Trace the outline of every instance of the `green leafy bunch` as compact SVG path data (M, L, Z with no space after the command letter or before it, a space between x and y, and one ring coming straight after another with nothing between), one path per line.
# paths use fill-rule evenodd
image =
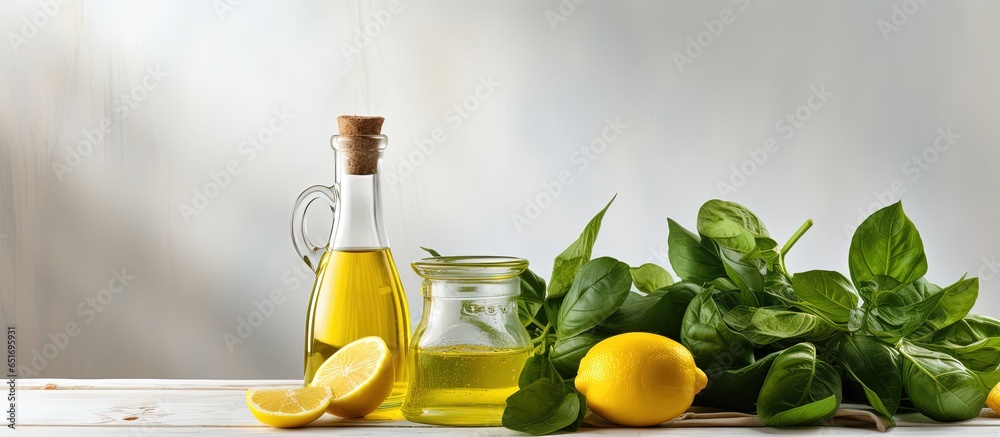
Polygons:
M791 274L785 269L784 255L812 224L808 220L779 251L757 215L735 203L712 199L699 210L696 235L670 220L667 252L673 269L683 281L703 286L703 291L690 302L683 320L679 340L689 349L709 377L709 387L697 396L696 404L742 411L755 411L767 426L797 426L823 423L834 415L842 399L866 403L889 422L904 402L929 418L940 421L965 420L979 415L989 389L999 381L1000 321L968 314L978 297L978 279L963 277L945 288L926 281L927 261L920 235L898 202L870 215L855 231L849 250L850 279L835 271L815 270Z
M866 403L891 423L898 408L907 404L935 421L956 421L978 416L989 389L1000 380L1000 321L969 313L978 295L978 279L963 277L945 288L926 281L927 263L919 233L898 202L872 214L856 230L849 249L850 279L835 271L815 270L791 274L785 268L785 255L813 224L809 220L780 246L756 214L739 204L720 200L708 200L698 212L696 233L668 219L668 257L679 283L663 268L649 263L635 268L610 257L591 258L593 246L611 200L587 225L580 237L556 258L549 284L530 270L521 275L519 317L533 340L534 350L521 372L518 391L508 398L502 424L509 428L537 435L579 429L586 411L586 398L572 384L581 360L598 341L625 332L650 332L670 337L686 346L709 377L709 386L694 399L697 405L757 413L767 426L797 426L821 424L832 418L844 399Z

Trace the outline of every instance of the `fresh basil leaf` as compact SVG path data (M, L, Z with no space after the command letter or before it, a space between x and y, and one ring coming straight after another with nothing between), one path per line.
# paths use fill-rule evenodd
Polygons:
M597 327L601 330L613 334L620 334L630 332L648 332L666 336L676 340L680 339L680 329L686 309L691 300L703 289L695 284L687 282L679 282L655 291L648 295L642 296L637 293L630 293L625 302L610 316Z
M739 291L739 287L731 280L727 277L725 272L723 268L723 276L712 280L708 282L703 285L704 288L713 288L718 291Z
M510 429L534 435L543 435L550 434L572 425L576 422L582 406L577 392L568 390L564 385L554 383L547 379L540 379L522 388L506 399L506 405L502 417L503 426Z
M754 358L752 344L743 336L730 330L726 325L716 303L712 297L713 289L706 289L693 298L686 310L681 327L681 343L692 353L698 367L702 369L719 368L723 369L736 368L741 368L753 363Z
M777 245L771 238L766 228L757 216L746 208L736 203L714 199L703 204L698 213L697 229L700 234L717 242L721 247L733 250L741 255L740 260L745 260L761 258L762 252L766 250L774 251ZM758 249L758 242L762 242L765 247Z
M881 416L894 424L893 416L897 411L902 395L902 363L900 353L874 337L857 335L844 338L840 345L840 356L841 364L847 376L860 384L869 403Z
M934 343L948 343L960 345L967 345L985 339L996 337L1000 337L1000 320L982 315L973 314L966 317L960 321L940 331L934 333L932 338Z
M964 319L936 332L922 339L926 343L919 343L923 347L945 353L957 359L967 368L981 378L985 389L991 389L1000 382L1000 321L982 315L970 315Z
M841 396L839 393L791 409L779 412L773 416L769 416L768 420L764 424L768 426L779 427L788 427L814 425L821 425L833 417L839 408ZM817 367L827 373L835 371L832 367L821 361L817 361Z
M421 249L429 253L431 256L436 257L440 257L441 255L437 251L433 249L420 246Z
M727 291L715 290L713 293L713 299L721 315L724 315L733 309L739 306L748 305L742 294L739 290Z
M557 331L561 339L575 336L599 324L620 307L630 293L631 279L628 265L610 257L601 257L587 262L580 269L559 309Z
M872 281L865 281L857 285L857 289L862 299L862 308L869 306L874 300L874 294L878 291L878 287L876 283Z
M992 369L987 369L980 371L969 368L969 370L979 377L983 387L983 389L989 391L998 384L1000 384L1000 364L996 364Z
M924 276L927 270L927 263L921 238L915 226L905 215L901 201L875 212L861 223L855 232L851 242L849 253L849 268L855 285L871 279L876 275L884 275L892 278L902 284L908 284Z
M782 340L805 341L823 341L833 336L837 331L834 327L815 315L791 310L786 307L772 307L756 308L745 306L739 306L724 315L724 320L729 327L735 331L740 333L756 346L766 346Z
M602 220L606 212L615 199L615 195L599 213L592 218L576 241L555 258L548 294L549 299L562 297L568 292L578 271L591 257L593 246L600 230Z
M763 291L764 277L761 272L761 268L755 264L741 261L739 253L733 250L722 247L713 240L707 238L703 238L702 243L707 249L717 254L723 265L728 277L737 285L740 290L744 300L748 305L755 306L760 306L757 300L755 292Z
M753 316L757 308L751 307L744 305L739 305L726 312L723 317L723 319L729 328L737 332L741 332L752 327Z
M974 305L978 296L979 286L978 278L963 278L957 282L939 291L943 295L936 306L932 310L921 328L926 332L932 332L945 328L966 317Z
M659 266L651 263L647 263L637 267L629 268L633 283L639 291L646 293L651 293L656 290L674 283L674 280L666 270Z
M534 329L544 329L544 325L548 323L545 316L544 312L540 311L541 305L521 300L518 300L517 305L519 319L523 327L532 335ZM536 320L541 326L532 326L535 322Z
M637 331L641 331L638 327L642 319L650 308L660 300L665 293L665 290L657 290L647 295L643 295L635 292L630 292L623 303L610 315L598 325L598 328L603 331L615 334Z
M694 401L694 405L718 408L731 411L750 412L755 412L758 395L773 362L781 351L770 354L744 367L737 369L712 368L705 370L709 382L705 389L697 394Z
M793 288L791 280L783 273L776 270L766 273L763 291L765 295L772 297L771 301L777 301L766 306L771 306L781 304L792 306L797 305L801 303ZM757 300L765 300L759 296Z
M672 268L680 278L700 284L704 284L714 279L726 276L726 272L721 262L717 256L702 246L700 237L684 228L671 219L668 219L668 256Z
M563 378L567 379L571 379L575 377L578 371L580 362L593 346L610 336L610 334L594 330L584 332L576 336L565 339L561 338L556 341L551 353L551 363Z
M837 370L825 362L816 358L816 349L811 343L801 343L785 350L776 357L766 377L758 398L758 414L762 422L767 426L798 426L819 425L833 417L840 405L842 393L841 379Z
M857 284L857 289L862 299L862 308L867 307L874 306L877 301L886 294L891 293L898 289L904 285L895 279L884 275L875 275L870 279Z
M876 293L874 306L870 308L867 323L870 332L887 343L893 344L912 333L923 324L937 307L945 294L939 291L928 294L927 287L920 280L891 291L880 291Z
M518 388L523 388L540 379L548 379L554 382L562 382L562 380L547 354L543 355L533 355L526 360L519 377L518 384Z
M806 311L823 317L836 323L845 324L849 323L851 311L859 307L860 297L848 279L839 273L833 271L813 270L795 274L791 280L792 287L801 304L795 305Z
M879 287L874 296L873 301L873 306L884 307L891 307L895 308L908 306L919 303L932 297L943 289L930 283L925 278L920 278L911 283L890 288Z
M545 281L531 270L527 269L519 275L520 285L520 292L519 299L526 302L541 304L545 298L546 286Z
M947 353L960 361L969 369L978 372L993 372L1000 363L1000 321L986 316L978 315L970 315L963 319L922 339L920 345L928 348Z
M545 299L545 281L532 271L527 269L519 275L520 287L520 292L518 300L518 310L519 318L522 324L526 329L530 328L532 324L536 324L537 329L544 329L545 324L549 323L547 315L541 308L546 303Z
M865 320L869 317L867 307L863 307L851 311L848 323L848 331L852 333L871 334L865 328Z
M660 299L646 312L636 327L639 331L655 333L679 341L681 337L681 329L686 311L690 303L703 289L696 284L683 282L674 284L663 289L664 293Z
M577 396L579 405L580 405L577 417L575 421L563 429L563 430L571 433L576 432L581 428L587 413L587 404L586 397L582 394L576 391L575 387L571 387L572 392Z
M776 241L769 237L758 237L755 239L756 243L756 249L753 253L745 255L744 256L743 260L758 259L758 258L764 261L768 270L773 270L775 263L779 260L780 254L778 244Z
M864 302L873 305L879 301L883 297L893 293L900 288L905 285L897 280L888 276L882 275L874 275L871 279L860 284L859 294L861 295Z
M790 306L794 301L794 295L789 284L788 289L777 290L773 290L774 284L777 278L785 275L777 269L766 271L763 277L764 281L761 289L752 291L756 299L758 307L777 306ZM790 292L792 299L787 300L777 294L786 291Z
M964 420L978 416L983 408L987 393L979 377L969 370L958 360L946 354L921 347L904 341L898 348L903 357L903 386L913 405L919 412L934 420L944 422Z

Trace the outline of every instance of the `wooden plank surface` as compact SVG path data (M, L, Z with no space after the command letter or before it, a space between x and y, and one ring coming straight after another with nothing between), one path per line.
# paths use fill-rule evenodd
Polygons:
M293 431L278 430L259 423L246 408L244 398L247 387L285 387L298 385L298 380L96 380L30 379L19 381L18 404L18 431L28 435L86 436L91 435L254 435L293 432L303 435L329 435L331 428L337 428L336 433L344 436L378 435L504 436L521 434L502 428L452 428L436 427L404 421L397 410L373 414L363 419L347 420L327 415L307 428ZM898 419L900 426L892 430L893 435L1000 435L1000 419L990 412L979 418L946 426L929 421L914 413L900 415ZM803 429L746 428L655 428L642 430L619 428L585 428L586 435L668 435L672 436L716 434L799 435ZM810 430L820 435L879 435L870 430L835 427L821 427Z
M301 384L298 380L219 381L215 380L115 380L28 379L19 381L18 404L18 428L39 435L158 435L227 434L246 434L251 435L280 432L257 421L245 406L245 390L250 387L289 387ZM296 430L316 434L322 432L329 433L329 427L339 427L338 435L382 435L389 433L428 435L514 435L503 428L438 428L405 421L396 409L386 413L376 412L363 419L347 420L327 415L312 424L313 430Z

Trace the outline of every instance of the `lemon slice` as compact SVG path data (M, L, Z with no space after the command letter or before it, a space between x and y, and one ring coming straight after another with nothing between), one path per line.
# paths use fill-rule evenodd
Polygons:
M247 406L255 417L261 422L271 426L284 428L299 427L309 424L322 416L333 396L329 388L323 387L305 387L292 389L248 389L246 396Z
M387 399L393 388L395 373L392 357L386 344L381 338L372 336L362 338L347 344L324 362L316 372L310 386L328 387L332 392L333 398L325 411L335 415L346 418L362 417L374 411Z

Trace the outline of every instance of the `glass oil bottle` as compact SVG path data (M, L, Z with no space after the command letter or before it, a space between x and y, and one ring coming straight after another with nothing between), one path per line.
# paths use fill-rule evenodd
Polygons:
M308 307L305 338L304 383L308 384L321 364L341 347L361 337L379 336L386 342L393 356L396 380L392 393L381 407L386 408L400 406L406 391L408 378L406 359L410 333L410 322L406 299L397 269L387 241L382 218L380 180L381 157L388 139L380 133L382 117L340 116L338 120L341 135L334 135L331 141L335 156L335 183L330 187L318 185L305 190L296 201L292 220L293 242L302 259L317 273ZM335 213L329 244L320 247L311 243L305 233L305 212L310 203L317 200L325 201Z

